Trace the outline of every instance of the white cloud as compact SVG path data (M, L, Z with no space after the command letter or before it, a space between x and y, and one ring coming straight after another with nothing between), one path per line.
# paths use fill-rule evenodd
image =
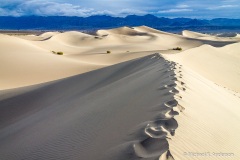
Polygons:
M222 5L218 6L215 6L209 7L206 9L213 10L223 9L230 8L235 8L239 6L237 5Z
M2 9L0 4L0 15L9 16L20 16L29 15L50 16L74 16L85 17L93 15L102 15L121 16L125 16L130 14L134 14L139 15L147 14L147 12L145 11L134 9L129 8L121 9L115 11L109 10L98 10L91 8L82 7L79 5L75 5L68 3L61 3L44 1L36 0L29 0L31 1L26 1L21 3L17 3L12 10L7 7L3 8Z
M94 11L90 14L93 15L107 15L119 17L124 17L128 15L134 15L132 14L139 15L143 15L148 14L148 12L132 9L121 9L123 10L114 11L116 12L108 10L98 11Z
M177 8L189 8L191 6L184 4L180 4L175 7Z
M239 6L239 0L221 0L217 1L207 0L181 0L183 1L175 0L148 0L150 1L142 0L78 0L80 1L74 0L0 0L0 16L22 16L29 15L52 16L74 16L85 17L93 15L104 14L113 16L122 17L132 14L140 15L149 14L153 14L158 16L175 17L190 17L194 16L207 18L211 16L211 18L225 17L234 18L239 18L240 13Z
M64 16L82 16L84 17L89 15L93 10L92 8L85 8L77 5L73 5L68 3L63 3L49 2L45 2L33 0L31 0L23 3L17 6L17 10L21 11L20 14L29 14L45 16L57 15Z
M160 13L170 13L183 12L189 12L194 11L192 9L188 9L184 8L183 9L179 8L180 9L176 9L162 10L157 12Z
M20 16L20 14L18 12L6 9L4 9L0 8L0 15L3 16Z

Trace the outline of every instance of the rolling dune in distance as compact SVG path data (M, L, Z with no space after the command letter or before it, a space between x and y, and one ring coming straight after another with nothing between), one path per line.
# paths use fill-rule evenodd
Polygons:
M12 35L0 34L0 156L0 160L31 160L35 159L42 160L51 159L68 160L135 160L139 159L154 160L197 160L203 159L212 160L223 159L236 160L240 159L240 150L238 146L240 126L240 88L239 84L240 76L240 59L239 50L240 39L232 37L220 37L189 31L183 31L181 35L164 32L145 26L125 27L97 31L94 36L76 31L61 32L49 32L38 35ZM178 46L182 50L173 50ZM57 52L64 52L58 56Z
M145 56L155 52L168 53L173 53L172 48L180 46L185 50L197 47L199 47L204 44L207 44L215 46L224 46L238 41L222 41L212 40L214 41L194 39L164 32L155 30L145 26L141 26L133 28L125 27L107 30L99 30L95 36L75 31L71 31L63 33L53 32L49 32L36 36L34 40L27 39L19 38L18 34L17 36L0 35L1 58L2 60L0 72L3 78L0 85L0 89L8 89L26 86L59 79L69 76L75 75L100 68L136 58ZM61 51L65 54L62 56L57 56L51 53L52 51L57 52ZM111 54L106 54L107 50L111 52ZM42 40L37 40L37 36Z

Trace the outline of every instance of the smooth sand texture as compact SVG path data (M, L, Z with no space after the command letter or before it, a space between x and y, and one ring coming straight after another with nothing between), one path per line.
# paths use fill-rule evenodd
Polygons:
M240 92L240 82L239 84L240 76L240 58L239 53L240 43L236 43L222 48L216 48L209 45L205 45L195 48L188 50L177 55L172 55L172 59L173 59L178 62L183 64L188 67L194 70L195 70L202 75L211 80L217 84L232 90L235 91Z
M236 160L240 158L240 149L238 145L240 138L239 134L240 128L238 124L240 120L240 97L217 85L203 77L194 71L184 67L181 69L182 81L186 84L183 86L187 89L184 91L179 90L182 97L183 98L178 100L179 105L185 108L183 113L176 117L179 126L174 137L169 141L172 154L175 159L185 160L200 159L212 160L227 159ZM229 153L229 156L223 156L218 153ZM199 153L198 157L195 153ZM210 157L208 154L209 151ZM191 154L195 154L195 156Z
M132 159L165 160L189 160L202 159L206 160L223 159L236 160L240 159L240 149L238 145L240 138L240 92L240 72L239 39L235 37L217 37L184 30L183 36L160 31L144 26L130 28L124 27L108 30L99 30L94 36L75 31L61 33L51 32L32 37L0 35L0 146L0 160L30 160L34 159L43 160L49 159L70 160L115 160ZM51 52L63 51L65 55L56 55ZM183 51L173 51L174 47L182 47ZM229 153L228 157L224 155L213 155L213 153ZM106 53L109 49L110 53Z
M49 81L74 75L88 71L98 68L103 66L96 64L90 64L86 62L77 61L56 55L48 51L31 44L29 41L24 40L10 36L4 35L0 35L0 43L2 47L1 50L0 57L1 61L0 66L0 74L1 78L0 82L0 89L6 89L20 87Z
M23 94L8 98L0 102L0 158L5 160L34 159L132 159L140 159L140 157L151 159L155 159L165 152L169 152L168 142L166 136L170 137L174 134L174 130L178 127L177 123L173 117L178 113L172 110L176 105L174 99L174 93L169 92L173 86L163 89L160 87L170 84L174 84L174 70L168 70L172 65L157 54L136 60L127 62L110 67L69 78L35 88L30 88ZM158 130L160 126L163 130ZM8 92L6 96L12 93Z
M204 34L196 32L185 30L183 32L182 30L182 35L185 37L187 37L195 39L203 40L216 41L239 41L239 40L236 35L236 37L221 37L212 35Z

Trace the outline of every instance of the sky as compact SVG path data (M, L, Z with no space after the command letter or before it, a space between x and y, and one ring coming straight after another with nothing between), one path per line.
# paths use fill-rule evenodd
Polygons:
M108 15L116 17L124 17L128 15L141 15L152 14L159 17L163 17L174 18L178 17L195 18L202 19L225 18L240 18L240 0L0 0L0 16L27 16L31 15L46 16L73 16L86 17L94 15Z

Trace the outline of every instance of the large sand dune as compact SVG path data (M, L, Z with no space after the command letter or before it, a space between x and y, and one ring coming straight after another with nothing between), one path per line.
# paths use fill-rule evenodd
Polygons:
M82 61L77 61L72 59L68 59L54 54L50 51L41 48L37 46L32 44L28 41L10 36L4 35L0 35L0 39L1 49L0 57L1 61L0 66L0 74L1 78L0 89L6 89L13 88L50 81L50 80L54 80L74 75L95 69L101 67L101 65L90 63L92 64Z
M240 83L238 83L240 79L240 58L238 50L240 47L239 43L237 43L221 48L216 48L208 45L204 45L199 47L188 50L177 55L172 55L172 58L176 60L177 62L182 63L186 66L195 70L202 75L211 80L217 84L228 88L234 91L236 91L240 92Z
M39 35L29 34L31 35L27 34L24 35L20 34L21 35L16 34L15 36L22 39L33 41L43 41L49 39L53 36L57 34L59 34L59 32L46 32L44 33L43 33Z
M240 159L238 143L240 139L239 131L240 111L240 72L239 39L235 37L219 37L188 31L183 31L183 36L160 31L144 26L130 28L126 27L97 31L95 35L90 35L76 31L64 32L50 32L39 35L25 36L18 36L0 35L0 156L0 160L34 160L59 159L80 160L128 160L138 159L157 160L188 160L203 159L212 160L223 159L236 160ZM56 55L51 52L63 51L64 55ZM176 47L182 47L182 51L172 50Z
M213 82L201 76L195 71L186 67L181 68L182 80L185 84L185 91L180 90L180 94L183 98L178 100L179 105L185 108L183 113L176 117L179 126L174 137L169 141L172 154L175 158L180 160L203 159L211 160L226 159L236 160L240 158L240 149L238 145L240 138L238 133L240 130L240 125L238 125L240 118L240 96L235 93L230 91L226 88L220 87Z
M174 71L168 70L172 67L170 63L157 54L120 64L114 66L58 81L35 88L31 88L23 94L7 98L14 90L5 94L5 99L0 102L1 110L0 115L1 119L0 124L0 158L10 160L27 159L126 159L138 159L141 157L151 159L155 159L165 152L169 152L169 147L165 136L172 136L177 127L177 123L173 117L178 114L172 109L177 105L174 99L174 93L169 92L175 86L174 79ZM163 90L160 86L171 85L173 86ZM156 131L161 128L164 130Z
M181 32L183 33L181 34L185 37L189 37L190 38L202 40L215 41L227 41L231 42L236 41L240 41L237 37L229 37L223 36L225 37L221 37L214 35L204 34L196 32L185 30Z

